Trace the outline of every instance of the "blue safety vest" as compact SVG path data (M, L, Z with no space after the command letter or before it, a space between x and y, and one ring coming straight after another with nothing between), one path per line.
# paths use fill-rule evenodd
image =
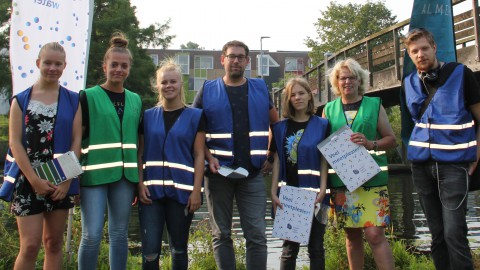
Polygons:
M232 165L234 160L233 123L232 112L225 86L222 78L205 82L203 90L203 109L207 119L206 136L208 148L215 157L219 159L220 165ZM249 125L250 152L252 165L257 168L261 168L266 158L268 145L269 123L269 95L268 90L264 81L260 79L248 79L248 103Z
M143 183L148 187L152 200L161 199L165 197L173 199L182 204L186 204L194 186L194 159L192 153L195 140L202 113L201 109L189 108L185 108L167 134L165 130L163 114L164 112L162 107L156 107L145 111L143 120L144 122L144 151L143 156L144 166L143 175L144 173Z
M298 173L299 187L310 189L319 192L320 184L320 166L321 154L317 147L318 144L326 138L326 132L328 128L328 120L315 116L311 116L299 142L297 149L297 159ZM273 125L273 131L279 159L280 163L279 186L287 184L285 163L286 165L286 159L284 150L284 141L286 134L288 120L285 119Z
M59 96L57 110L54 127L53 145L54 157L58 156L71 150L71 147L73 124L74 118L78 108L79 101L79 97L78 93L73 92L61 86L59 87ZM8 149L4 167L4 182L0 190L0 198L6 201L11 201L16 180L21 173L20 169L15 161L10 149ZM17 101L22 111L22 120L25 118L31 95L32 87L31 87L16 95ZM77 178L73 178L67 195L74 195L79 193L79 183ZM22 121L22 139L24 147L26 148L25 127L25 122Z
M424 102L428 96L422 90L422 83L415 71L406 77L404 82L407 106L412 116L415 125L411 135L408 147L408 160L415 162L422 162L430 160L440 162L470 162L476 160L477 148L474 122L470 111L465 107L464 86L464 65L458 65L443 85L439 87L427 108L422 116L419 115Z

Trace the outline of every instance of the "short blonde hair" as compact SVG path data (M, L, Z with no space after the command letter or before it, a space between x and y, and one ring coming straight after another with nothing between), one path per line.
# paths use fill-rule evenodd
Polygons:
M339 74L342 68L348 69L360 82L358 89L358 94L362 96L368 90L369 86L369 71L363 69L359 63L355 60L351 58L347 58L336 63L334 67L330 70L329 79L332 88L332 92L336 97L341 96L340 90L338 88L338 80Z
M183 89L183 83L181 67L176 62L173 58L165 58L159 65L159 67L156 72L156 81L155 88L157 91L158 95L158 99L157 106L161 106L165 101L158 84L160 83L163 73L168 71L172 71L178 74L182 85L180 89L180 96L182 104L185 106L185 95Z
M312 115L315 113L314 99L312 91L309 84L307 80L302 77L293 77L288 80L284 90L282 94L282 106L283 110L282 115L285 118L293 118L295 115L295 110L290 101L290 98L292 94L293 87L298 84L299 85L306 90L307 94L311 97L308 103L307 114Z

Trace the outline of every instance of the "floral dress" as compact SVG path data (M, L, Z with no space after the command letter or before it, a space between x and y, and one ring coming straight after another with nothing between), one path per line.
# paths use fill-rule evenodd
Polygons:
M53 145L54 127L57 110L57 103L46 105L39 101L34 100L30 100L24 120L25 128L26 152L33 167L37 166L41 163L53 159ZM33 215L44 212L50 212L57 209L67 209L73 207L73 196L68 196L59 201L54 201L48 196L41 196L36 194L28 181L22 173L16 182L14 196L12 201L11 212L18 216L24 216Z

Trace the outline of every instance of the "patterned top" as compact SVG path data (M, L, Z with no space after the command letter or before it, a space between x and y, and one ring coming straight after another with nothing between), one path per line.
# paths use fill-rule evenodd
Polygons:
M48 105L46 105L39 101L35 100L30 100L25 117L25 128L26 148L27 154L33 167L37 166L41 163L53 159L53 134L58 102Z

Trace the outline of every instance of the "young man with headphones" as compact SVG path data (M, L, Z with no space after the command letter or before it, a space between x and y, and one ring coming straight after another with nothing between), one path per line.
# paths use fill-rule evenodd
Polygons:
M432 236L431 253L436 269L473 269L472 258L467 237L468 229L466 222L467 200L470 178L477 165L479 154L479 133L473 120L480 121L480 95L479 86L472 71L464 65L457 63L443 63L435 57L437 47L431 32L423 28L415 28L408 33L404 42L409 55L418 70L406 76L402 84L408 109L415 124L409 140L407 157L411 162L413 180Z

